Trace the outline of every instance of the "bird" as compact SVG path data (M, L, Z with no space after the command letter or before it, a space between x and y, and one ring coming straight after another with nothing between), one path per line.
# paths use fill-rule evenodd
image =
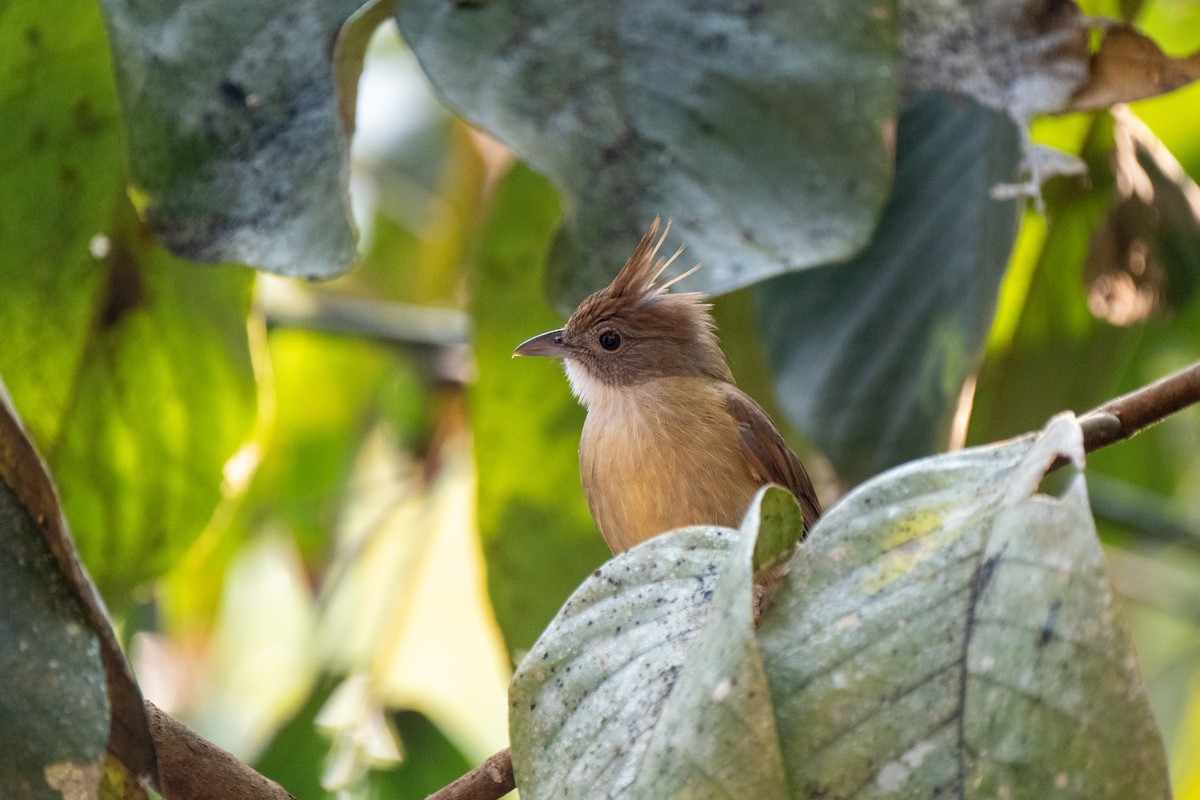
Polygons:
M683 250L682 246L671 258L658 257L671 223L659 233L662 218L655 218L612 282L581 301L562 328L534 336L518 346L513 355L562 358L572 392L586 410L579 449L581 484L591 515L614 555L660 534L696 524L737 528L759 488L768 483L782 485L798 499L806 533L820 514L819 500L806 470L763 408L736 385L718 340L710 306L702 292L668 292L672 285L692 274L699 265L668 281L660 278Z

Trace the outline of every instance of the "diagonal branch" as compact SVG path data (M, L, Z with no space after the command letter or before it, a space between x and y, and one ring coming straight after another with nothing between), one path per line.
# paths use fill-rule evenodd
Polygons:
M161 782L157 789L166 800L204 800L208 798L221 798L225 800L295 800L291 794L232 755L213 744L146 701L145 706L157 754Z
M427 800L496 800L515 789L515 785L510 748L504 748L473 769L442 789L428 796Z
M1200 361L1150 384L1106 403L1083 415L1080 420L1084 433L1084 449L1089 452L1130 437L1185 407L1200 401Z

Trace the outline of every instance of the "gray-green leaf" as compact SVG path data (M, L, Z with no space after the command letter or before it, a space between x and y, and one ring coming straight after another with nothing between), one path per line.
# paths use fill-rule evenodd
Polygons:
M518 670L511 693L513 757L519 786L526 797L970 798L1166 798L1169 794L1163 746L1150 712L1130 643L1116 615L1081 475L1058 498L1038 492L1046 468L1059 454L1082 465L1082 434L1073 416L1054 419L1044 432L1004 444L929 458L896 469L854 491L815 526L755 636L753 632L751 575L755 549L787 549L777 526L792 524L780 489L767 490L751 508L738 541L729 530L695 527L662 535L610 561L573 596Z
M337 32L363 0L306 0L284 4L204 1L163 4L103 0L125 125L128 161L134 183L147 199L146 220L162 242L177 255L208 263L232 261L287 275L326 277L346 271L354 258L354 239L345 198L349 138L340 121L334 80L333 51Z
M549 287L554 300L569 306L613 277L650 221L657 215L674 219L672 245L687 242L687 261L706 264L688 286L718 294L783 272L845 258L865 244L887 194L891 163L888 140L896 102L896 11L889 1L716 3L703 0L565 4L541 0L474 4L413 0L396 11L401 30L437 89L466 117L499 137L566 194L567 220L549 256Z
M791 421L826 453L845 480L856 483L891 466L932 453L945 440L950 418L966 377L975 369L994 311L998 292L1016 232L1017 203L994 200L988 194L993 185L1014 180L1019 159L1019 139L1012 121L967 99L931 93L916 99L901 115L898 138L897 174L892 196L871 244L853 260L837 266L780 277L756 289L765 339L775 373L777 398Z
M784 507L796 503L782 488L768 488L759 493L744 523L742 534L720 528L690 528L660 536L611 560L578 590L518 669L510 696L514 765L522 795L528 798L618 796L630 798L787 798L766 680L753 638L752 564L760 521L775 545L789 549L802 529L797 523L787 532L775 528L800 521Z
M1132 647L1116 614L1081 476L1075 477L1060 498L1037 493L1046 466L1061 454L1082 465L1082 437L1076 421L1068 415L1053 420L1042 435L919 461L892 471L851 494L816 525L758 636L771 688L787 773L795 796L833 798L1077 798L1118 800L1169 797L1163 745L1148 707Z

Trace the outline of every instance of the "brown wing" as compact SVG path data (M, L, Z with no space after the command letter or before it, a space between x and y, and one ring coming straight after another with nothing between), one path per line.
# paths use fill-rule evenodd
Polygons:
M805 523L805 531L809 530L821 513L819 501L811 481L798 457L791 450L765 411L751 398L735 386L729 385L726 394L726 408L739 425L743 453L752 472L759 481L779 484L793 493L800 503Z

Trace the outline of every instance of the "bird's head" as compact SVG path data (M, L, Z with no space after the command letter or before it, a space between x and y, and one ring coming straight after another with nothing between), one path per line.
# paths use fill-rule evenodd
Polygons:
M574 394L587 406L599 389L627 387L666 377L701 377L724 381L732 379L716 337L709 306L701 293L668 293L667 288L693 272L695 268L669 281L658 280L682 249L668 259L657 256L671 225L659 234L660 220L656 218L612 283L583 300L563 328L531 338L517 348L514 355L563 357Z

